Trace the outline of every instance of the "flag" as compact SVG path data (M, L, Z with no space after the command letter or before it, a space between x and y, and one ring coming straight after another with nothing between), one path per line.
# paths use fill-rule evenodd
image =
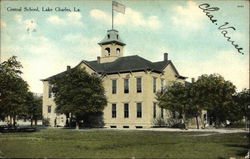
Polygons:
M112 1L112 9L118 12L125 14L125 5L119 3L115 1Z

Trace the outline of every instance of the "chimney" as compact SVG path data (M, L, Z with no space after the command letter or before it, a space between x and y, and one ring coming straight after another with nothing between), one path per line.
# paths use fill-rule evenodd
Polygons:
M164 53L164 61L168 61L168 53Z
M67 67L67 71L71 69L71 66L68 65Z
M100 63L100 56L97 56L97 63Z
M195 78L191 78L191 83L194 83L195 82Z

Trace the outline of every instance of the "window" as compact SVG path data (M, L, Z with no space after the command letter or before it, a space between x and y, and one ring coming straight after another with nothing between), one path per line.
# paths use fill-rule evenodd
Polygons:
M110 39L110 35L109 34L107 35L108 39Z
M137 103L137 118L141 118L142 116L142 103Z
M120 52L120 48L117 48L116 51L116 52L119 56Z
M105 48L105 55L108 56L110 55L110 48Z
M112 94L116 94L117 84L117 80L112 80Z
M123 126L123 128L129 128L129 126Z
M130 104L126 103L124 105L124 118L128 118L129 116L129 105Z
M48 106L48 113L51 113L51 106Z
M137 84L137 93L143 92L142 91L142 78L136 78Z
M124 79L124 93L129 93L129 79Z
M117 126L110 126L110 128L117 128Z
M164 116L164 110L165 109L161 108L161 118L165 117Z
M112 118L116 118L116 104L112 104Z
M156 118L156 103L153 103L153 118Z
M155 94L156 90L156 84L157 78L155 76L153 79L153 91Z
M161 79L161 92L163 92L164 88L164 86L165 80L163 79Z
M50 98L52 98L52 87L53 86L49 85L48 96Z

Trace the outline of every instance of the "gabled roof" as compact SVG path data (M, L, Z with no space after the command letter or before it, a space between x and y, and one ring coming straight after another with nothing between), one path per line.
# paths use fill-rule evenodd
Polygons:
M149 71L155 72L158 73L162 73L165 68L170 64L176 73L176 77L178 78L185 79L185 77L179 75L178 71L176 69L173 64L170 60L166 60L157 62L152 62L145 59L137 55L133 55L135 56L129 56L121 57L116 60L112 62L106 63L98 63L98 61L88 61L84 60L75 67L77 67L81 65L83 63L85 64L96 72L100 74L113 74L129 72ZM67 71L65 71L56 75L55 76L57 76ZM53 76L43 80L48 80L54 76Z

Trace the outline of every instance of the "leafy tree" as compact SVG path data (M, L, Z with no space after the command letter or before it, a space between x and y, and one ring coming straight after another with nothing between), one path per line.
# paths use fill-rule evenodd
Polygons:
M190 94L189 89L187 86L186 88L184 84L178 82L174 82L171 86L166 87L164 91L162 92L157 92L156 97L157 101L159 102L159 106L163 108L167 109L173 112L178 112L183 120L184 122L184 126L185 128L188 121L188 120L192 115L195 110L191 108L190 103Z
M243 117L244 116L249 118L250 114L249 113L249 108L248 108L250 105L250 89L245 89L235 95L234 98L234 100L236 104L236 108L238 108L235 113L236 114L238 115L233 117L236 119L233 121L241 120Z
M23 117L30 119L31 123L31 126L33 126L33 122L35 122L35 125L37 125L37 121L38 119L42 119L42 98L40 97L36 97L33 93L29 92L28 91L26 98L25 107L25 111Z
M234 109L235 105L233 100L233 96L236 92L236 88L230 81L226 81L223 77L217 74L212 74L210 75L203 75L199 77L197 81L193 84L192 89L192 100L194 105L198 105L199 108L202 109L208 110L208 113L210 118L216 125L217 126L229 119L230 119L230 111Z
M55 76L49 83L53 86L54 99L57 106L56 111L59 113L69 114L70 113L75 117L76 123L76 128L79 128L80 120L84 120L84 116L90 113L97 113L103 110L107 103L106 95L105 97L104 92L104 88L102 85L102 80L98 76L89 74L84 70L78 67L69 70L64 74L60 74L59 76Z
M197 81L188 86L184 86L183 84L179 83L175 83L169 87L167 87L167 91L163 93L157 92L157 99L159 102L159 106L170 110L179 112L182 116L185 124L186 119L196 117L197 128L199 128L198 118L201 114L201 110L207 110L211 121L216 123L216 127L227 120L232 121L239 120L240 116L238 112L240 111L239 105L237 105L234 99L234 96L236 92L236 87L229 81L225 81L223 77L217 74L213 74L209 75L203 75L199 77ZM243 93L238 96L241 96L247 102L247 93Z
M20 62L16 60L17 56L14 56L0 64L0 113L3 119L4 118L10 115L11 123L9 124L12 124L12 118L13 120L13 126L15 126L16 120L16 116L24 111L24 105L25 99L28 89L28 85L21 77L22 72L21 71L22 66Z

